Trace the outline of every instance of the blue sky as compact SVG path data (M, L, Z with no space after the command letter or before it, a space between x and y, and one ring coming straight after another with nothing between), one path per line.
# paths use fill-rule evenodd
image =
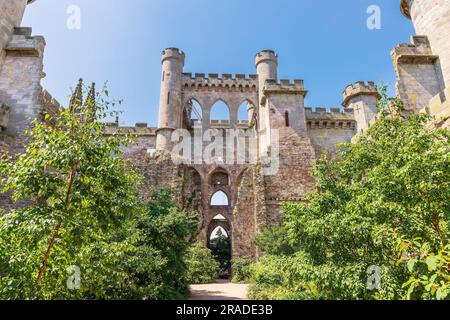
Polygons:
M255 74L254 55L262 49L274 49L279 55L279 77L289 79L304 79L306 88L309 92L305 105L313 107L330 107L341 106L342 92L347 84L360 80L368 80L390 84L392 93L395 86L395 77L389 53L396 44L409 42L409 38L414 32L410 21L402 16L399 9L399 0L341 0L337 1L287 0L54 0L38 0L27 8L23 25L33 27L34 34L44 35L46 39L45 71L47 75L43 82L44 87L63 104L67 102L67 96L79 77L101 84L108 80L109 91L114 98L123 99L121 124L131 125L137 122L147 122L154 126L157 122L161 70L160 55L163 48L170 47L180 47L186 54L185 72ZM370 30L366 27L367 9L371 5L378 5L381 9L382 30ZM66 11L70 5L78 5L81 10L81 30L70 30L65 26L69 15Z

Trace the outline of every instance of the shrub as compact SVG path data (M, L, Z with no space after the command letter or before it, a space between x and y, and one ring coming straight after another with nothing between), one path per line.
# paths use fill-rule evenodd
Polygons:
M237 258L232 260L232 271L233 275L232 282L237 283L245 283L249 281L250 275L250 265L252 264L252 260L251 259L247 257L242 257L244 258Z
M215 259L212 254L211 250L210 250L200 243L196 243L189 248L187 252L185 260L187 267L187 281L191 284L206 284L215 282L218 278L218 274L219 264Z
M448 246L450 242L450 172L448 168L450 131L444 128L433 130L426 128L430 118L422 114L402 114L401 101L387 98L383 89L378 121L365 132L356 137L354 143L342 145L339 158L322 157L313 172L316 179L315 191L308 195L304 203L288 203L284 205L283 231L275 229L271 235L286 233L290 244L296 244L296 254L284 255L276 252L277 245L267 245L268 241L262 242L267 251L272 253L252 267L252 278L255 284L251 290L251 297L261 299L435 299L448 299ZM373 269L380 271L379 285L373 286Z

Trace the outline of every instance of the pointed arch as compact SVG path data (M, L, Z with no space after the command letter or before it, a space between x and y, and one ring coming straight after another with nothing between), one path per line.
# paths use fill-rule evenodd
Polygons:
M211 109L210 116L211 121L221 121L219 122L226 121L230 121L230 109L226 102L221 99L218 99L213 105Z
M190 98L192 99L189 99L184 107L183 114L183 120L184 128L189 128L194 125L196 124L200 124L202 123L203 115L203 109L200 103L194 98Z
M221 226L217 226L211 233L209 239L209 240L213 240L217 238L218 238L219 234L222 234L225 238L229 238L229 235L226 229Z

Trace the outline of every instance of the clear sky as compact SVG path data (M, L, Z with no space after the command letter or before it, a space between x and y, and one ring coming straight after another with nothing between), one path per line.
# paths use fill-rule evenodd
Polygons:
M255 74L254 55L262 49L274 49L279 55L279 77L289 79L304 79L306 88L309 92L306 102L307 106L337 107L342 103L342 92L347 84L360 80L368 80L389 84L393 93L395 85L395 77L389 52L396 44L409 42L409 38L414 32L410 21L401 15L398 0L174 0L38 0L27 8L23 26L31 26L35 35L44 35L46 39L45 71L47 75L42 84L61 103L66 104L70 89L80 77L90 82L102 83L108 81L110 94L115 98L124 100L121 124L131 125L137 122L148 122L151 126L157 123L161 71L160 56L162 49L169 47L178 47L186 53L185 72ZM368 30L366 23L369 16L366 11L370 5L378 5L381 9L381 30ZM81 27L78 31L67 28L68 15L67 10L70 5L77 5L81 10Z

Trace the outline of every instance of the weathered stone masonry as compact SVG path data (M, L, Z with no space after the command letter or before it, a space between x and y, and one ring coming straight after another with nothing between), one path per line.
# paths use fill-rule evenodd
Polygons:
M161 189L173 189L177 200L186 210L198 212L200 225L199 238L207 244L212 231L217 227L222 227L232 239L233 257L246 256L257 259L259 254L253 240L260 231L280 220L282 204L287 201L301 202L314 183L310 173L315 162L326 152L336 153L338 143L349 142L355 135L367 130L376 119L376 105L380 96L374 83L358 81L346 87L343 93L343 108L306 108L304 101L307 94L303 80L291 80L278 79L278 56L273 50L263 50L255 56L255 75L188 73L184 71L185 53L176 48L166 48L162 54L162 70L158 127L153 128L142 122L132 127L119 127L118 122L107 124L104 135L116 133L132 133L138 135L133 145L123 148L129 163L141 173L144 179L140 197L146 202L154 191ZM450 0L400 0L401 10L413 23L418 34L412 38L411 43L398 45L392 50L391 55L397 77L397 96L403 100L409 112L425 112L435 118L429 127L448 127L450 112ZM31 28L21 28L20 24L26 4L33 1L19 0L0 0L0 148L19 153L24 145L22 134L33 118L41 119L43 113L56 114L61 107L39 84L44 75L42 59L45 45L44 37L31 36ZM218 157L213 164L195 161L191 163L173 164L171 153L173 148L172 133L178 129L185 129L191 134L212 129L218 134L229 128L239 128L258 143L257 154L240 164L228 164ZM211 111L217 101L225 102L230 112L230 119L225 121L211 120ZM269 175L263 173L269 164L261 162L265 155L273 155L279 153L278 170ZM211 205L211 200L218 192L226 194L229 203L218 206ZM238 110L242 103L247 103L248 121L238 121ZM8 209L22 204L13 204L7 195L0 195L0 207ZM192 118L194 101L200 105L202 116L198 119ZM204 151L208 144L200 144L199 149Z

